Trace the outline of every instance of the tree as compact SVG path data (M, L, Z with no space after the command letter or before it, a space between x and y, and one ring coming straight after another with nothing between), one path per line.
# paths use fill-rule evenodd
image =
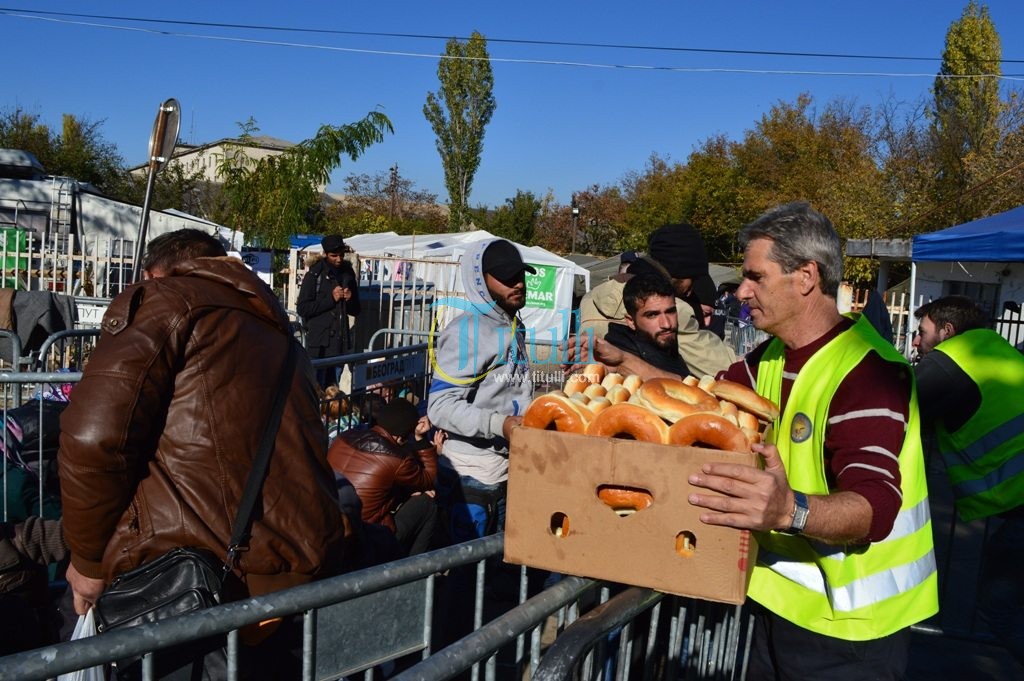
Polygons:
M447 43L437 70L440 87L437 93L428 93L423 111L437 138L436 147L441 158L450 205L449 226L456 229L465 226L468 216L468 202L475 174L480 165L485 129L491 119L496 105L493 93L494 80L485 38L475 30L465 45L454 38Z
M61 132L57 132L41 121L40 116L15 107L0 114L0 148L20 149L32 153L50 175L66 176L91 184L104 191L113 192L124 183L124 162L114 145L104 139L101 133L102 121L92 121L69 114L63 114Z
M621 182L623 195L627 204L619 237L628 247L644 249L648 235L659 226L680 221L683 210L685 184L683 180L685 168L682 164L670 162L652 153L643 172L631 172L626 174Z
M437 205L437 195L429 191L418 189L413 181L400 175L397 163L387 171L382 171L375 174L349 174L344 180L344 197L338 202L326 208L323 217L325 226L331 231L349 234L382 232L391 230L401 234L436 232L443 231L448 219L442 207Z
M205 180L203 172L197 168L188 168L178 163L170 163L155 176L151 201L151 210L159 210L176 209L200 217L208 219L217 212L215 207L220 196L219 188ZM108 192L112 197L125 202L141 206L144 202L147 179L147 174L132 175L124 172L120 183Z
M952 23L947 33L941 68L933 86L934 99L933 122L931 133L939 172L935 189L937 202L942 208L940 226L962 222L979 216L979 203L966 194L971 186L984 178L972 171L972 167L987 168L1000 142L999 119L1003 105L1000 100L998 77L1001 73L1001 42L987 8L971 0L959 20Z
M505 204L492 211L482 208L475 211L474 224L498 236L523 245L534 245L536 226L543 204L532 192L517 190L515 197L506 199Z
M574 193L579 211L577 225L576 252L604 256L611 256L627 248L637 247L626 239L623 226L628 204L621 188L617 186L600 186L595 184L583 190ZM566 244L566 253L570 245Z
M394 132L390 120L381 112L371 112L361 121L340 126L322 125L314 137L306 140L278 155L257 159L250 158L245 152L245 144L258 129L253 118L239 125L243 131L238 143L230 146L218 168L218 175L223 181L223 191L226 201L226 214L217 221L245 233L252 240L270 248L285 248L291 235L303 231L319 218L320 200L318 188L328 182L330 173L339 166L343 155L355 160L371 145L383 140L385 132Z

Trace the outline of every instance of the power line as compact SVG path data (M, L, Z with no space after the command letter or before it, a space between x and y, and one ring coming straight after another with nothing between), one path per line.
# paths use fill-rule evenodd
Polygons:
M191 26L277 32L432 40L447 40L453 38L464 41L468 40L469 36L453 36L447 35L360 31L318 28L269 26L265 25L148 18L112 15L104 15L48 11L19 8L0 8L0 13L28 18L33 16L68 17L93 20L124 21L145 24ZM824 58L862 60L942 62L940 57L928 57L897 55L882 55L730 49L585 42L541 40L514 38L487 37L487 43L514 44L538 46L579 47L619 50L629 50L755 56L778 56L819 59ZM1015 64L1024 63L1024 59L989 60L994 63ZM110 28L126 28L114 26Z

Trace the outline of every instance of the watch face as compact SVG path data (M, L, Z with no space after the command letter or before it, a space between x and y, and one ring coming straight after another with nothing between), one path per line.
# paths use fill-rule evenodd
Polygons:
M809 511L808 502L805 494L794 492L795 507L789 532L793 534L799 534L805 527Z

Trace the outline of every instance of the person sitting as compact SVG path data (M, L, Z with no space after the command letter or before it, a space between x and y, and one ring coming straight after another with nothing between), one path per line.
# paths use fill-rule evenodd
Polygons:
M64 542L60 521L31 516L19 523L6 522L0 523L0 655L7 655L57 642L60 617L48 591L48 565L61 564L69 557L67 547Z
M428 419L419 415L416 407L407 400L397 399L379 407L374 413L375 425L367 430L350 430L338 436L329 449L328 460L333 470L349 481L362 502L362 520L366 523L383 525L393 532L406 555L415 555L429 549L437 521L437 509L433 496L437 470L438 449L443 441L443 433L439 430L431 441L425 437L432 427Z
M624 324L615 322L609 323L605 341L624 351L640 358L656 368L683 378L690 375L689 368L680 355L676 341L678 329L677 302L672 285L666 278L656 274L641 274L629 278L623 289L623 300L626 312Z

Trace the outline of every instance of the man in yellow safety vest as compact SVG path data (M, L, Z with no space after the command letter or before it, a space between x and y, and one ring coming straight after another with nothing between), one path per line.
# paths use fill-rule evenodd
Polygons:
M914 344L920 358L915 368L923 425L934 428L938 450L944 461L960 517L966 520L994 517L999 524L986 542L979 588L978 609L996 636L1019 662L1024 663L1024 578L1021 571L1024 554L1024 355L988 326L989 316L973 301L963 296L948 296L928 303L914 312L919 324Z
M748 593L754 602L755 630L747 679L807 678L836 679L902 679L907 665L910 626L937 612L936 572L913 372L904 358L861 317L840 315L835 299L842 274L841 241L829 220L805 203L790 203L768 211L739 233L745 253L739 299L750 306L753 325L774 336L719 376L746 384L780 406L781 413L769 430L765 444L753 446L764 458L764 470L735 464L707 464L689 479L695 488L688 501L702 508L701 522L753 530L760 548Z

